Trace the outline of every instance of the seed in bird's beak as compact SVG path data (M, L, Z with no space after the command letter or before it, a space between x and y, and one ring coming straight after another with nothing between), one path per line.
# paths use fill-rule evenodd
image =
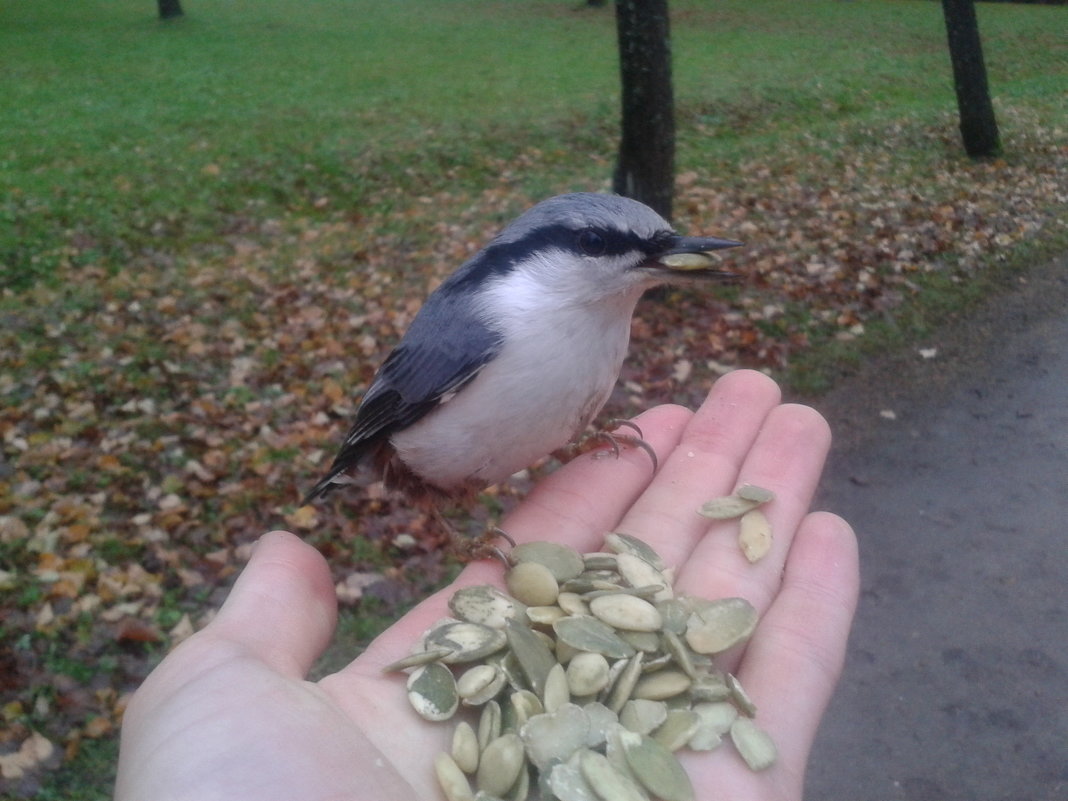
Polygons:
M661 264L674 270L696 270L708 268L716 263L713 257L709 254L701 252L686 252L682 253L671 253L661 256L656 260Z

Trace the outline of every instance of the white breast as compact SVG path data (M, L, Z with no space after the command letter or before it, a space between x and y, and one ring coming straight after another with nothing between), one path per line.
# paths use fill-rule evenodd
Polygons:
M515 276L486 301L507 320L502 351L462 390L423 419L392 437L392 444L406 466L429 483L446 490L497 483L579 436L606 402L617 379L629 340L630 319L642 289L638 288L585 306L563 305L536 287L517 291Z

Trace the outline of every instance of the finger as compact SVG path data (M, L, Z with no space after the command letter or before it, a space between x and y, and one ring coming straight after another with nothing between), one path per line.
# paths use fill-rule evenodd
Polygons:
M639 448L623 446L617 459L610 451L599 450L581 455L541 481L505 521L504 527L518 542L535 539L565 542L580 550L599 548L603 534L612 529L653 479L653 468L649 455ZM644 413L634 420L641 427L644 439L662 459L675 448L692 412L680 406L661 405Z
M768 720L818 719L841 672L849 630L856 607L859 585L859 570L857 540L849 524L838 516L823 512L809 514L800 527L785 568L781 591L762 619L745 655L739 674L750 691L765 698L770 714Z
M236 643L283 675L301 678L326 646L334 630L337 612L335 591L326 562L316 549L289 532L275 531L264 535L257 543L250 560L218 614L202 634Z
M732 490L741 483L751 483L775 491L776 498L761 509L771 526L773 540L771 551L759 561L751 565L738 544L739 520L712 521L706 526L704 535L680 571L677 586L683 592L710 598L743 597L761 611L767 608L778 589L783 565L790 550L795 531L809 509L830 444L830 430L825 420L810 407L788 404L777 407L769 414L728 489Z
M668 565L679 565L684 561L708 529L708 521L697 514L697 509L710 498L731 492L744 459L770 411L780 402L780 390L770 378L756 371L740 370L725 375L715 383L705 401L689 422L677 446L670 454L653 482L619 524L618 529L648 541Z
M771 734L779 751L779 763L772 769L774 778L792 792L784 797L800 797L804 771L819 722L841 674L848 636L857 602L859 575L857 540L847 522L829 513L816 513L804 518L790 551L780 592L762 619L738 670L739 679L758 707L757 723Z

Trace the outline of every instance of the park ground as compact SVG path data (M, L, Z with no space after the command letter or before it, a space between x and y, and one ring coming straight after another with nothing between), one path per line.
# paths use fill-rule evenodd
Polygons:
M350 503L298 509L298 499L330 457L361 390L429 290L512 216L549 193L607 189L613 158L618 95L611 14L573 4L416 0L387 4L269 0L186 7L186 18L161 25L142 0L77 4L47 0L0 9L4 121L0 126L0 399L0 755L27 751L26 770L0 784L2 798L107 799L123 702L163 652L209 618L262 530L289 527L318 545L333 565L344 607L339 646L329 659L344 659L455 568L438 556L436 533L374 489ZM673 4L679 124L678 228L745 240L724 262L747 280L726 296L676 290L640 304L631 353L609 413L626 415L659 402L697 403L718 374L737 366L764 368L827 413L839 436L824 502L856 522L865 558L865 592L848 672L813 767L814 797L864 798L865 788L896 787L901 797L1005 798L1024 772L999 771L1001 785L971 786L960 753L1032 763L1047 751L1049 728L1024 716L1064 672L1064 654L1045 644L1044 624L1064 617L1053 601L1020 612L1025 622L992 645L978 635L1041 594L1056 563L1040 558L1047 541L964 536L1011 525L986 516L953 530L962 504L916 534L904 521L891 533L864 518L901 475L926 474L952 461L918 451L940 433L981 461L987 398L1037 378L1058 357L1056 257L1068 250L1068 153L1063 88L1068 77L1060 8L984 4L979 14L1005 150L1000 158L974 163L961 154L938 4L926 2L677 2ZM860 747L880 696L920 713L939 704L902 684L918 676L922 690L944 690L941 715L919 716L903 742L884 738L836 772L834 751ZM1057 429L1035 432L1058 388L1029 393L996 435L1049 456ZM1024 675L1031 695L981 707L957 696L953 677L986 680L992 692ZM1056 509L1025 461L1004 482L1006 500L1030 493L1028 511ZM929 651L943 616L972 609L971 635ZM486 518L512 505L528 483L519 480L483 497ZM1060 780L1041 764L1019 797L1052 798ZM971 560L1018 541L1001 566ZM984 751L957 752L975 731L984 731ZM1054 456L1042 481L1064 478ZM1016 587L1007 599L975 588Z

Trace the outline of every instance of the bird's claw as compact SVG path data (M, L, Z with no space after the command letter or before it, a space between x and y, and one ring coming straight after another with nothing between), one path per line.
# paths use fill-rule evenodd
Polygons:
M620 443L640 448L649 456L653 466L653 473L657 472L659 467L658 458L655 451L649 443L643 439L642 429L632 421L620 419L613 419L608 423L616 428L621 427L627 427L633 429L638 435L620 434L607 430L597 431L592 437L606 441L611 448L615 458L619 458L621 454ZM595 457L606 452L595 453Z
M516 544L513 538L502 529L495 525L489 527L483 535L473 538L464 536L455 531L451 526L447 527L449 551L458 561L465 563L487 559L496 558L504 565L505 569L510 569L513 565L507 553L494 543L495 538L503 538L513 549Z

